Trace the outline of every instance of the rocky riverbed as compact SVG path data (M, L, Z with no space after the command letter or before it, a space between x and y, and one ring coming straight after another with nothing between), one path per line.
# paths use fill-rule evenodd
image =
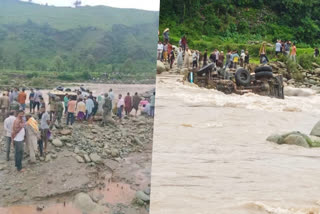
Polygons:
M15 210L24 211L31 209L30 213L36 212L38 208L52 214L61 208L61 214L64 207L68 213L111 213L147 213L149 204L152 143L153 127L153 119L142 116L136 117L128 116L114 126L99 127L99 121L93 125L76 123L72 128L66 126L61 129L53 129L51 140L46 158L38 158L37 164L30 164L27 155L22 163L26 171L19 174L14 167L13 152L9 162L5 161L5 146L2 140L0 158L0 206L5 208L0 208L0 213L11 213Z

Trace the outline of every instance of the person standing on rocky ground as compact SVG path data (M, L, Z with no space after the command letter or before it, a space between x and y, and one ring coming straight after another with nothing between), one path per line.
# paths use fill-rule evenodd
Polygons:
M30 161L31 163L35 163L36 162L37 144L37 143L40 138L40 133L38 125L38 122L33 118L31 114L27 114L29 115L26 115L26 121L27 121L25 126L26 136L26 144L29 151Z
M281 52L281 46L282 48L280 41L281 40L277 40L275 47L275 53L278 58L278 54L282 53Z
M244 65L245 51L243 50L241 50L240 59L240 66L243 67Z
M112 102L110 98L106 92L105 96L104 103L102 107L103 109L103 111L102 126L108 125L106 124L110 123L114 124L114 122L111 115L112 107Z
M216 62L215 61L216 65L217 66L218 66L217 63L218 65L219 56L220 54L218 49L215 50L216 58L215 56Z
M108 93L108 97L111 99L112 105L112 110L114 106L114 94L112 88L110 88Z
M291 45L291 41L287 41L285 44L285 55L288 56L289 56L290 52Z
M54 99L57 99L53 96L50 97L49 95L49 103L48 103L50 108L49 113L50 111L50 121L53 121L54 116L55 118L56 108L55 110L56 104L56 100Z
M33 89L31 89L31 91L29 95L29 105L30 113L33 113L34 115L34 107L33 109L34 103L34 98L35 94Z
M172 69L175 58L175 49L174 46L170 53L170 58L169 56L170 60L170 69Z
M177 65L179 69L182 69L183 63L183 53L182 48L179 48L177 59Z
M65 116L67 116L68 110L68 108L69 96L67 92L64 97L64 112Z
M218 67L222 68L224 64L224 53L222 50L220 54L219 55L219 57L217 63L217 67Z
M77 104L76 109L77 115L77 119L79 122L83 122L84 118L85 120L86 106L82 99L80 98L78 103Z
M18 96L18 90L19 92L18 88L13 88L15 89L11 92L9 97L10 103L14 101L15 100L17 100Z
M3 96L1 97L0 98L0 105L2 119L0 120L3 121L6 119L8 111L9 111L10 104L9 102L9 98L6 92L3 92Z
M47 151L47 146L49 138L48 136L49 132L50 118L49 113L47 112L45 107L41 107L40 110L42 114L40 122L41 138L41 139L44 144L44 151L45 155Z
M166 42L163 47L163 61L166 62L168 61L168 45Z
M97 113L99 109L99 104L97 100L97 97L93 97L94 107L92 111L92 120L94 120L94 118Z
M42 94L40 90L38 89L37 88L35 94L34 99L34 103L33 110L35 113L35 109L37 106L37 112L39 112L40 106L40 99L42 96Z
M290 56L291 60L295 62L296 64L296 46L294 42L291 49L291 51Z
M56 122L57 120L58 122L58 126L61 127L61 122L64 109L64 107L62 103L60 98L58 97L56 97L55 100L55 112L52 123L51 122L50 129L52 129Z
M125 115L130 115L130 114L132 110L132 97L131 97L129 92L128 91L127 95L124 100L125 104Z
M72 99L68 102L68 111L67 120L67 124L68 126L70 122L70 125L73 125L74 121L74 115L76 111L76 108L77 102L74 98L70 98Z
M191 67L190 66L190 59L191 53L188 47L186 49L184 61L184 66L187 68Z
M192 56L192 62L193 60L192 66L193 68L197 68L198 66L198 62L197 64L198 60L198 56L196 51L193 51Z
M187 45L187 40L185 35L184 35L181 40L181 46L183 50L183 52L185 52Z
M250 59L248 51L246 49L245 55L244 68L246 69L248 66L250 62Z
M231 52L229 49L226 55L226 62L224 68L225 69L226 69L230 67L231 57Z
M11 137L13 128L14 121L16 120L16 117L14 116L15 112L10 110L9 117L4 120L4 130L6 134L5 136L6 140L6 158L8 162L10 159L10 151L12 139Z
M206 48L203 56L203 67L207 65L207 50Z
M155 92L153 92L153 94L150 98L150 116L153 117L154 117L155 109Z
M15 98L10 104L9 110L11 111L15 111L17 113L20 109L20 105L17 101L17 98Z
M135 108L135 116L137 116L137 114L139 107L140 101L143 100L139 97L137 92L135 92L135 93L132 100L133 100L133 105L132 106L134 110Z
M166 28L163 33L163 35L165 43L169 42L169 28Z
M13 124L11 136L11 139L15 149L15 165L17 169L19 172L23 172L22 165L23 153L25 134L25 123L23 118L24 116L24 112L23 110L19 110L17 117L14 122Z
M209 55L209 59L210 63L215 63L216 59L216 56L214 52L211 52L210 57Z
M121 121L122 117L122 114L124 106L125 102L124 104L124 99L122 98L122 94L119 94L117 105L117 115Z
M261 64L267 64L265 63L269 62L267 55L265 42L264 41L259 51L260 61Z
M19 91L18 97L18 101L20 105L20 109L25 110L26 106L27 93L26 95L24 87L20 93Z
M170 65L170 57L172 50L172 46L168 41L167 45L168 53L168 62Z
M316 47L314 51L314 57L318 57L319 55L319 49Z
M160 60L161 62L162 53L163 49L163 45L161 41L158 42L157 51L157 60Z
M87 119L88 123L92 123L92 113L94 108L94 104L93 100L91 96L89 96L85 103L86 105L86 121Z

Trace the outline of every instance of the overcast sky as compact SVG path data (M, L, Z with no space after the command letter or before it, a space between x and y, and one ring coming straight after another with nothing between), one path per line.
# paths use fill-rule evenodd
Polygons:
M83 6L84 5L88 5L92 6L99 5L103 5L120 8L131 8L147 10L155 11L159 11L160 0L81 0ZM41 4L45 4L48 3L48 5L61 6L73 6L72 2L75 2L75 0L32 0L32 2ZM21 0L24 1L29 1L27 0Z

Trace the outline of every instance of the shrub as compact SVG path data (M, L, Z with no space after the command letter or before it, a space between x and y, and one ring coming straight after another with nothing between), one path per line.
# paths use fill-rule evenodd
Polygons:
M310 69L312 68L312 64L314 59L312 55L306 54L301 54L303 55L299 55L297 58L297 61L302 67L306 69Z

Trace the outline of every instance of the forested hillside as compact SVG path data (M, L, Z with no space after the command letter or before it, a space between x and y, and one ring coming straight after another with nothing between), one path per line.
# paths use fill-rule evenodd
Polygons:
M158 12L153 12L129 9L120 9L101 6L95 7L85 7L73 8L45 6L13 0L0 0L0 69L5 70L59 72L61 77L71 78L72 72L78 73L82 72L87 77L94 74L107 73L114 78L122 78L127 75L154 78L155 73L156 47L158 23Z
M206 40L217 44L228 43L245 43L250 40L255 40L273 42L277 39L289 40L297 42L301 46L311 46L316 44L320 44L320 0L177 0L173 1L169 0L161 0L160 12L160 31L169 26L172 37L175 42L184 34L188 36L191 46L202 48L207 45Z

